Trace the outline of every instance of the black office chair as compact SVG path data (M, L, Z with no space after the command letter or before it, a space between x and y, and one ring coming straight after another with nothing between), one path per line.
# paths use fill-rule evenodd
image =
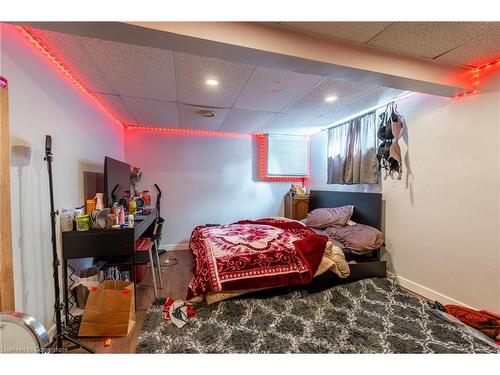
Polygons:
M154 243L155 255L155 261L156 265L155 269L158 270L159 286L161 288L163 288L163 282L161 273L166 267L171 266L178 264L178 259L175 257L168 257L160 262L159 254L160 252L160 247L162 236L163 225L165 221L163 218L159 217L156 220L152 235L151 237Z

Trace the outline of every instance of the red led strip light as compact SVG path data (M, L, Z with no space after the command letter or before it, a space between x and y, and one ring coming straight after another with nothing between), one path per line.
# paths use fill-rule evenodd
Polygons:
M143 126L127 125L127 130L137 130L157 132L166 134L175 135L196 135L218 137L243 138L250 138L253 136L251 134L243 133L221 132L217 131L205 130L187 129L181 128L167 128L155 127Z
M472 76L472 85L475 87L460 94L455 95L454 98L455 99L461 98L467 96L477 93L477 89L480 83L480 75L482 71L491 69L492 67L496 66L500 66L500 59L497 60L489 63L481 66L482 67L475 68L470 71L470 73Z
M258 166L260 179L264 181L279 181L300 182L304 183L308 178L308 176L304 177L286 176L268 176L267 171L268 147L267 135L263 134L254 135L258 143L259 157Z
M105 112L119 125L124 126L124 123L105 105L100 101L92 91L71 72L66 65L35 36L28 27L15 26L26 38L44 54L59 70L79 88L82 92L88 96Z
M204 130L170 128L164 128L144 126L129 125L120 120L118 116L104 104L97 97L92 90L73 74L69 68L62 62L60 58L46 46L43 43L37 36L26 27L16 26L19 31L35 46L68 78L85 94L89 97L116 122L127 129L155 131L165 134L176 135L198 135L218 137L249 138L250 134L223 132Z

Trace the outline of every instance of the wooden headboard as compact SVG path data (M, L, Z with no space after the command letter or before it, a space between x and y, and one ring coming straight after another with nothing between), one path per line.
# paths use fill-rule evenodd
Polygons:
M310 190L309 209L311 211L317 208L326 208L337 207L347 205L354 205L354 212L352 218L353 221L374 227L380 230L381 228L381 214L382 204L381 193L346 192L332 191L326 191Z

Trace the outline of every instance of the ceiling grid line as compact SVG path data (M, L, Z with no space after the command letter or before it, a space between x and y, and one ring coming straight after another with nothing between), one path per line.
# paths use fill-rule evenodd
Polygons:
M218 130L220 130L223 126L225 122L229 117L234 108L234 107L236 103L240 97L242 93L246 88L248 85L248 84L253 77L257 68L257 66L254 66L252 72L249 76L245 83L241 89L230 107L229 111L219 127Z
M311 92L317 87L324 82L328 80L327 76L322 78L319 82L314 85L307 91L301 95L295 100L286 106L279 112L275 114L272 118L267 121L258 128L257 131L261 128L265 126L269 123L275 118L279 115L285 113L286 115L287 111L286 113L285 111L307 95Z
M378 91L384 89L380 87L378 87L360 96L355 98L348 102L344 104L343 104L337 108L330 111L322 115L318 116L311 120L311 122L315 120L317 120L323 117L327 117L333 114L338 111L339 111L360 100L369 96Z
M476 36L466 41L461 44L450 49L432 58L434 60L451 52L466 45L467 44L484 36L494 32L495 31L489 30L491 31L487 31L482 34ZM478 66L470 65L466 65L464 66L475 68L479 67Z
M395 24L392 21L389 25L380 31L376 33L376 34L369 38L369 40L363 43L364 45L368 46L371 41L373 40L388 29Z

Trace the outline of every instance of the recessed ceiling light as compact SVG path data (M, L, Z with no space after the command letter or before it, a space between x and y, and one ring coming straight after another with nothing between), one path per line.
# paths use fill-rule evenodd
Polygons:
M207 79L206 82L207 85L212 86L216 86L218 85L218 81L213 79Z
M325 97L324 101L327 102L333 102L337 100L338 98L337 96L331 95L333 96L329 96Z
M216 116L216 112L212 110L199 110L198 112L201 116L209 118L211 117L215 117Z

